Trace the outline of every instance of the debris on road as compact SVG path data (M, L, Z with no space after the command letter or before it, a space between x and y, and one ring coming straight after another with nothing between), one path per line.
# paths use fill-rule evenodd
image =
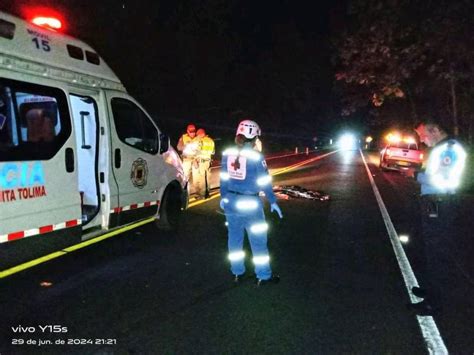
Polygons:
M40 286L44 287L48 287L52 286L52 283L47 281L42 281L40 284Z
M300 186L296 185L284 185L282 186L274 186L273 190L277 198L285 199L289 199L290 197L295 198L304 198L313 200L326 201L330 199L330 196L320 191L309 190Z

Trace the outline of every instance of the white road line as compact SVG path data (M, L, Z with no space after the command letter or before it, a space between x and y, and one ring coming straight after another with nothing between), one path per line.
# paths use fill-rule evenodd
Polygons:
M404 280L407 291L412 302L417 302L421 300L412 294L411 290L413 286L418 286L418 283L407 257L402 246L397 233L386 208L363 154L361 150L359 150L363 161L375 196L377 201L394 251ZM432 354L448 354L448 351L440 334L434 319L430 316L416 316L429 353Z

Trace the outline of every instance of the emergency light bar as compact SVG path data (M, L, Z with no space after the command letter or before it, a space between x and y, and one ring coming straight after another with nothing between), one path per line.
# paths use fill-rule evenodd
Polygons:
M56 18L52 17L37 16L32 19L31 22L36 25L42 27L53 30L58 30L62 28L62 24L60 20Z
M402 141L405 143L410 144L415 144L416 142L415 138L411 136L402 137L400 133L395 132L391 132L385 136L385 138L388 142L393 143L398 143Z
M390 133L385 137L387 141L393 143L397 143L401 141L401 136L397 133Z

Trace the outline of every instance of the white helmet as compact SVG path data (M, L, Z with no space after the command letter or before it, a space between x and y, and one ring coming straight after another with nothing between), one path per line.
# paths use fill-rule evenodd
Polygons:
M240 134L244 135L247 139L252 139L257 136L261 136L261 131L259 126L255 121L249 120L244 120L239 123L236 134L236 136Z

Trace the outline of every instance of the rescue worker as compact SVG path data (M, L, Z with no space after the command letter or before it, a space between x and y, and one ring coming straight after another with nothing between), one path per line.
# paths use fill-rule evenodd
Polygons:
M193 180L192 171L192 165L196 157L199 150L199 139L196 135L196 128L194 124L189 124L186 129L186 133L181 136L178 142L177 147L178 151L180 151L183 163L183 167L184 173L189 182Z
M243 120L238 126L235 139L236 147L230 148L223 152L220 177L220 188L221 196L220 207L224 210L228 226L228 242L229 258L231 265L231 271L234 276L234 282L238 283L242 281L245 271L243 244L245 230L247 232L253 256L253 261L255 266L256 282L259 287L268 283L278 283L280 278L272 273L267 245L267 235L268 225L265 221L262 201L259 196L259 192L263 191L271 206L271 212L275 211L282 218L282 213L276 202L276 198L272 189L271 177L268 172L264 157L255 148L255 141L261 132L257 123L251 120Z
M210 167L212 159L212 155L214 155L215 151L215 144L213 140L207 135L204 129L201 128L197 130L197 136L200 141L200 149L197 154L195 161L195 164L193 164L193 184L198 197L198 199L204 199L209 197L209 189Z
M425 143L430 149L425 171L418 173L416 177L421 186L420 206L421 210L422 256L423 261L419 275L422 287L412 287L412 293L416 296L424 299L420 302L411 304L408 307L420 315L431 315L440 309L442 298L441 291L447 279L449 279L448 272L464 267L456 255L462 249L461 236L456 231L457 224L455 220L458 214L459 205L457 192L464 169L466 154L461 144L455 138L450 138L445 130L436 122L426 120L417 125L415 130L419 137L420 141ZM463 270L459 270L461 274L465 274Z

